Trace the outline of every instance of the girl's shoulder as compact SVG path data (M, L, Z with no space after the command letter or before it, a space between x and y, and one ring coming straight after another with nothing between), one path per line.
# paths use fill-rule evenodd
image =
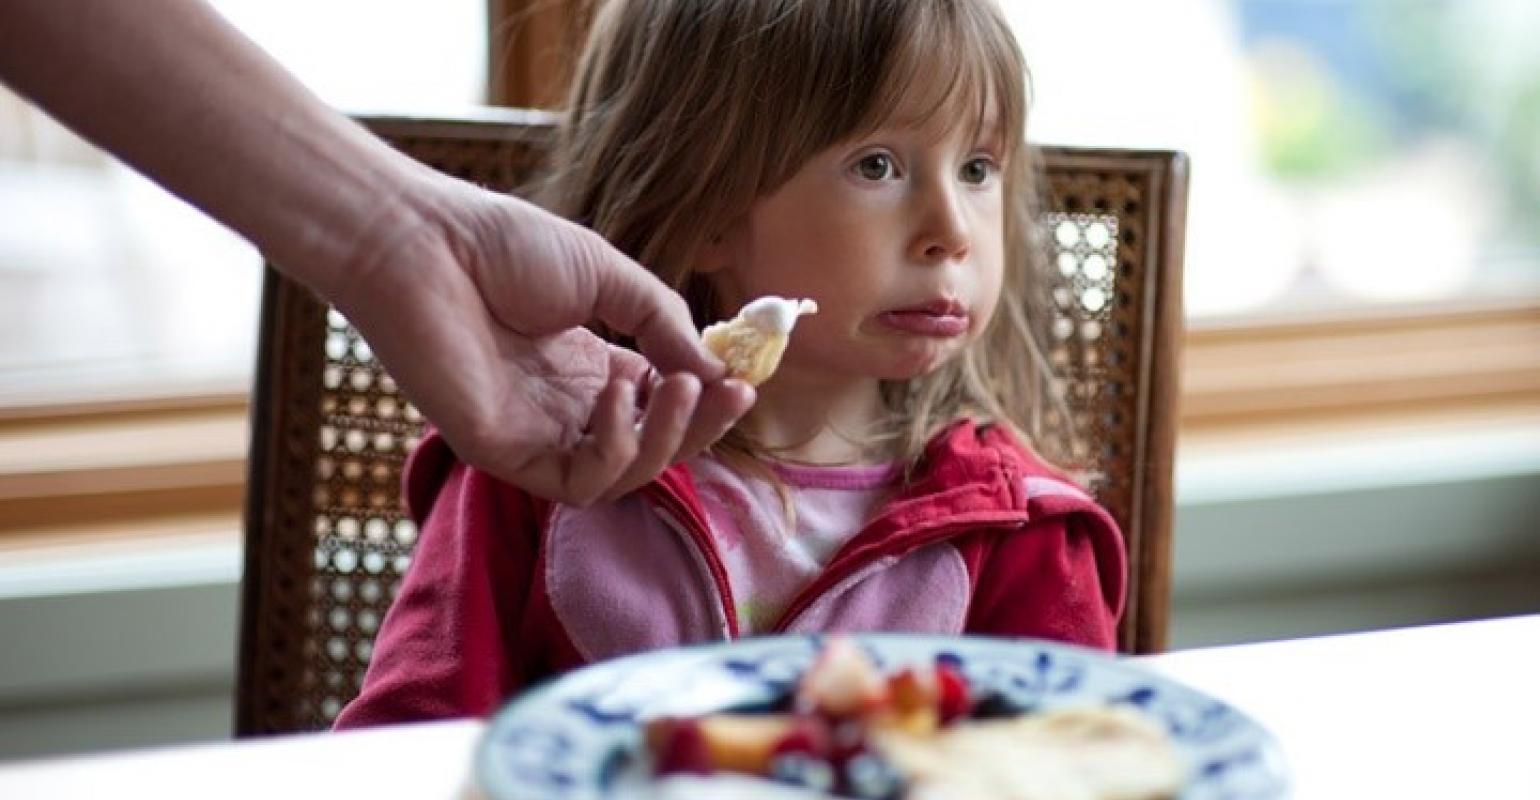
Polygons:
M991 466L1002 463L1024 477L1042 478L1066 483L1084 489L1084 482L1076 478L1072 473L1049 460L1008 426L964 417L938 433L927 448L926 461L933 466L947 463L962 464L975 462Z
M433 506L447 499L462 506L471 505L501 508L509 514L529 515L534 520L544 519L554 504L462 461L438 430L430 425L425 427L419 442L408 455L402 469L401 493L403 503L410 516L420 524L424 522Z

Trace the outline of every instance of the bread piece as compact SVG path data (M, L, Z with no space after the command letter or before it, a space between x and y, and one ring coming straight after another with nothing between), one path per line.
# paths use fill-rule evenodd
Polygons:
M702 331L702 343L725 362L731 375L756 387L773 375L785 350L790 334L799 315L817 313L817 304L809 299L794 300L767 295L750 302L732 320L711 324Z
M1186 778L1186 768L1171 739L1157 722L1128 707L1087 707L1043 711L1009 719L977 721L951 728L933 736L915 736L899 731L878 731L876 745L911 783L910 800L1066 800L1155 800L1176 796Z

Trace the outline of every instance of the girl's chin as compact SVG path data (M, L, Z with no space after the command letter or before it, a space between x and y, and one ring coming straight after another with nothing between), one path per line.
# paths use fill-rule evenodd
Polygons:
M880 379L893 381L910 380L925 377L945 365L954 354L948 353L934 353L930 354L917 355L896 361L886 369L881 370Z
M827 361L817 367L811 367L805 362L792 363L790 359L782 364L781 371L798 377L792 379L792 383L859 381L863 379L890 381L900 381L921 378L934 372L952 360L961 356L963 347L943 342L920 346L909 346L901 348L874 348L858 351L859 357L852 360L848 355L836 361ZM777 376L772 376L767 386L777 383Z

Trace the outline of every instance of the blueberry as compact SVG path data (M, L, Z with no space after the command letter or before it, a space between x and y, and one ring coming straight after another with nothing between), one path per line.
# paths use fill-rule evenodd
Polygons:
M798 752L788 752L775 757L770 764L769 776L776 781L821 792L831 792L835 786L835 772L827 761Z
M977 719L987 719L1019 716L1026 710L1019 704L997 691L989 691L978 697L971 711L971 716Z
M887 761L867 751L855 756L844 764L846 789L850 795L861 800L894 800L902 795L904 788L903 779Z

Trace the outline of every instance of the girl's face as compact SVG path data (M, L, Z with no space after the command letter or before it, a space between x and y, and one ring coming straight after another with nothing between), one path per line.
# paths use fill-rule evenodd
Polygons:
M994 312L1001 288L1004 256L1003 144L988 123L976 138L970 124L953 124L948 130L895 124L861 138L836 145L817 154L777 191L757 201L748 215L708 249L704 265L729 317L746 301L766 294L816 299L819 313L799 319L778 375L816 381L828 378L907 379L924 375L960 353L982 333ZM914 118L899 109L898 120Z

